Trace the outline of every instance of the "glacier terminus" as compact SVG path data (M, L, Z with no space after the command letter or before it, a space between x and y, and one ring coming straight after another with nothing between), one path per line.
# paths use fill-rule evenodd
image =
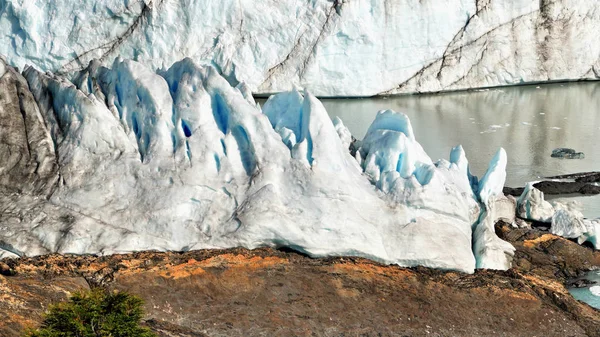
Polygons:
M480 181L470 173L465 151L459 146L450 151L449 160L432 161L419 144L407 115L390 110L380 111L363 140L354 140L339 118L332 122L320 101L309 92L290 91L274 95L261 108L243 83L234 88L213 66L201 66L189 58L155 72L135 61L118 59L108 68L95 61L71 78L26 67L21 74L3 61L0 81L1 145L3 160L0 166L2 208L0 239L3 257L52 253L105 254L145 250L183 250L236 247L288 247L312 256L355 255L404 266L418 265L471 272L477 267L509 269L514 247L496 237L493 226L497 219L514 219L516 204L502 194L506 173L506 153L501 148Z
M480 179L471 172L464 148L456 143L446 159L434 160L422 148L414 131L408 116L400 111L380 110L362 139L355 139L340 117L331 120L319 97L350 97L448 91L541 82L599 79L600 36L594 28L600 26L600 2L584 0L500 0L380 1L370 0L244 1L96 0L68 1L0 0L0 257L33 256L52 253L109 254L148 250L171 251L240 247L285 247L312 256L358 256L389 264L430 267L472 273L479 268L509 270L516 248L497 237L494 227L498 219L516 226L516 217L549 225L551 233L597 246L600 221L584 219L583 214L570 206L545 201L543 193L529 183L519 199L502 194L506 178L507 154L500 146ZM270 96L263 105L256 103L254 95Z

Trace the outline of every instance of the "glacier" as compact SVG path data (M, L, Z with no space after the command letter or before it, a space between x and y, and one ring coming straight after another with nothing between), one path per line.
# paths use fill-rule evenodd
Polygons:
M187 58L156 71L134 60L117 58L109 68L95 59L80 71L67 76L26 66L21 73L0 58L0 156L6 159L0 161L0 256L29 256L49 253L108 254L145 250L185 251L195 249L240 247L286 247L313 256L359 256L403 266L422 266L471 272L478 268L509 269L515 248L497 237L493 227L496 220L514 217L515 205L501 193L505 178L506 153L500 148L481 182L470 173L467 157L461 146L453 147L448 160L432 161L418 142L407 115L390 110L380 111L363 140L355 140L339 118L332 121L320 101L309 91L293 90L274 95L261 107L254 101L250 87L242 82L233 87L217 68Z
M41 70L62 74L82 71L93 58L109 67L117 56L135 60L153 70L170 66L187 56L202 65L213 65L234 87L241 83L257 95L291 90L295 87L308 90L316 96L364 96L443 91L550 81L596 79L600 77L600 36L596 33L600 22L600 2L587 0L442 0L437 1L317 0L302 1L284 0L247 1L89 0L76 1L0 0L0 51L10 64L21 69L30 64Z

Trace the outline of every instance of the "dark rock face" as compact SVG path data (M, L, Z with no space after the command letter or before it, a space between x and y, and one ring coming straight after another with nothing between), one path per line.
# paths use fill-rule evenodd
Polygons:
M551 195L568 194L574 194L593 195L600 194L600 186L594 185L593 183L600 182L600 173L596 172L588 172L582 173L550 177L546 178L554 180L545 180L532 185L541 191L545 194ZM503 192L504 194L518 197L523 193L524 189L523 187L516 188L504 187ZM556 181L560 179L563 181Z
M542 191L547 194L569 194L573 193L588 194L596 194L600 193L600 186L591 185L585 182L565 182L547 181L543 181L533 185Z
M574 149L568 148L557 148L552 151L551 157L555 158L574 159L584 159L585 157L584 153L580 152L576 152Z
M578 280L573 280L568 282L567 285L569 287L579 288L583 288L588 287L597 283L597 282L585 279L576 279Z
M600 173L598 172L592 172L584 175L580 176L575 179L577 182L581 182L590 183L600 182Z
M57 181L58 177L55 151L54 146L36 102L28 87L26 80L14 69L3 64L7 71L0 78L0 187L10 191L47 195ZM4 62L0 58L0 63Z
M592 172L584 172L569 174L554 176L546 178L549 179L569 179L573 180L577 182L585 182L589 183L596 182L600 182L600 172L596 172L594 171Z
M458 272L447 272L420 267L411 269L383 265L360 258L312 259L298 254L268 249L247 250L241 249L192 251L184 253L160 253L150 252L102 257L56 255L3 260L14 276L0 276L0 336L18 337L22 328L35 325L48 303L67 297L65 293L91 285L123 290L139 295L146 300L147 325L162 337L239 336L486 336L494 335L509 336L537 335L542 336L600 336L600 312L572 298L563 284L566 280L600 263L600 254L568 240L535 230L515 229L500 223L496 229L503 239L510 241L517 249L513 269L506 271L479 270L471 275Z

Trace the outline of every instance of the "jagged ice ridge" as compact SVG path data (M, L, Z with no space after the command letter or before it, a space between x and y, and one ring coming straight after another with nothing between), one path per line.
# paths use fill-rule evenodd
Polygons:
M0 172L0 256L44 254L48 253L105 254L143 250L181 250L234 247L285 246L314 256L353 255L405 266L423 266L472 272L476 268L509 269L514 247L496 237L493 226L496 219L514 216L515 210L501 193L505 178L506 154L501 148L481 182L469 172L464 150L459 146L453 149L449 160L432 161L417 142L407 115L389 110L380 112L362 141L354 141L340 119L332 122L320 101L308 92L289 91L272 96L261 109L243 83L233 88L213 66L201 66L188 58L155 72L134 61L117 59L110 69L95 61L70 78L26 67L22 73L0 60Z

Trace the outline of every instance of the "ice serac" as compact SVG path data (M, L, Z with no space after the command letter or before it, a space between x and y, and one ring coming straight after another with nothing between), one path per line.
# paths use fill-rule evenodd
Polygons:
M473 272L476 266L507 269L509 248L499 244L493 229L495 204L486 197L486 203L480 204L481 195L501 197L499 187L504 182L505 154L496 157L480 185L469 172L466 156L460 147L453 150L449 161L432 162L416 139L407 115L390 110L380 112L362 142L353 142L354 158L348 147L352 137L341 120L331 121L322 103L309 92L289 91L272 96L261 109L244 85L232 86L214 66L203 66L187 58L154 72L136 61L117 59L109 69L96 60L70 78L26 67L21 77L12 66L4 66L6 72L0 79L1 124L0 151L10 159L0 165L0 224L0 256L33 255L48 253L105 254L153 249L176 251L207 248L283 246L314 256L351 255L404 266L424 266ZM482 205L486 207L488 216L481 216Z
M517 213L521 218L531 220L548 223L552 222L553 216L555 213L554 207L544 199L544 193L534 187L534 183L528 183L520 197L517 200Z
M506 197L501 193L506 179L506 169L507 159L505 150L501 148L491 161L488 169L478 184L478 195L484 207L484 211L480 215L480 221L474 226L473 241L473 249L476 259L476 264L477 268L497 269L504 270L510 268L515 249L511 244L500 239L495 233L495 224L497 220L505 218L507 213L514 212L514 208L508 207L509 211L505 211Z
M478 195L481 201L485 204L492 203L493 199L504 194L502 192L506 178L506 172L507 158L506 151L502 148L500 148L491 161L488 169L484 175L480 180L478 184Z
M152 69L168 67L187 56L200 64L211 64L234 86L244 82L251 91L263 94L291 90L296 85L318 96L358 96L462 89L555 80L599 79L600 36L595 32L600 24L600 2L587 0L453 0L425 1L315 0L307 1L285 0L245 1L232 0L212 1L117 0L45 1L1 0L0 5L0 54L6 55L9 63L20 68L30 63L43 71L66 72L81 70L93 59L99 59L104 66L110 65L117 56L134 59Z

